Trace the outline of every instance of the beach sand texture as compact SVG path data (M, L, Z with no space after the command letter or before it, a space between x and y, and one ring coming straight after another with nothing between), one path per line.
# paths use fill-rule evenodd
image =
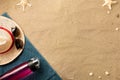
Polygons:
M21 7L15 5L20 1L18 0L0 0L0 13L6 12L21 26L24 31L26 35L34 45L41 53L47 60L50 64L64 80L99 80L98 76L100 76L102 80L119 80L120 78L120 64L119 66L120 58L120 20L119 16L120 12L120 4L113 5L109 15L108 13L107 15L108 8L107 6L103 7L101 6L104 2L104 0L33 0L31 1L32 7L26 7L24 12L23 12ZM108 76L104 75L106 70L107 71L111 74ZM89 76L90 71L91 72L95 73L94 74L93 76Z

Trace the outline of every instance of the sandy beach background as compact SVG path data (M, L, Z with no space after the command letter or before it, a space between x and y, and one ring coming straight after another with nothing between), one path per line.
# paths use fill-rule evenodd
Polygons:
M120 80L120 64L119 66L120 58L120 30L116 30L116 28L120 28L120 20L119 16L120 12L120 3L113 5L113 8L110 14L107 14L108 7L101 7L105 0L33 0L31 1L32 7L26 7L25 12L23 12L21 7L15 5L20 1L18 0L0 0L0 15L4 12L8 12L9 15L21 26L24 31L26 35L38 50L47 60L50 64L64 80L99 80L97 76L101 76L103 80ZM105 71L107 71L111 74L108 76L105 75ZM91 78L89 75L90 72L93 72L94 74Z

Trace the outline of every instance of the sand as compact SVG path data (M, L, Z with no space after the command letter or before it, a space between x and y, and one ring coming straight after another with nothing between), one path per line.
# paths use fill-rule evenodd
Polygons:
M31 1L32 5L32 7L26 7L25 12L23 12L21 7L15 5L20 1L16 0L12 1L13 0L0 0L0 11L1 15L4 12L8 12L13 19L21 26L24 31L26 35L35 46L38 50L47 60L50 64L58 73L63 79L64 80L98 80L98 76L102 76L102 80L119 80L120 78L120 68L119 64L120 56L120 31L115 29L120 27L120 19L118 16L120 13L120 4L113 5L112 11L108 14L107 15L108 8L107 6L103 7L102 8L102 4L105 2L102 0L33 0ZM107 76L103 73L106 71L110 72L110 76ZM89 72L93 72L94 76L92 77L88 76Z

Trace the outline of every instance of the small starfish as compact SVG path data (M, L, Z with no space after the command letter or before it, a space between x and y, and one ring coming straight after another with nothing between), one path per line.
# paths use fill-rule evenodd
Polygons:
M112 4L116 4L117 2L118 1L107 0L103 0L106 2L101 6L103 6L107 5L110 11L112 8Z
M26 6L32 7L31 6L33 5L30 4L28 0L22 0L17 4L15 5L19 5L22 6L24 12Z

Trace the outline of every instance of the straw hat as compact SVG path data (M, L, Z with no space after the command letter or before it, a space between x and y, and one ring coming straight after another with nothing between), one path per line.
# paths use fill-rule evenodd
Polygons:
M4 65L9 63L19 56L23 49L24 48L25 40L24 34L22 30L18 24L17 24L12 20L2 16L0 16L0 65Z

